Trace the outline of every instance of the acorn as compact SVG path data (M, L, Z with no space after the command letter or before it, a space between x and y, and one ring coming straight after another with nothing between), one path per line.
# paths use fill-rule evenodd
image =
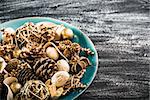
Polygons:
M46 49L46 53L49 58L56 60L59 58L59 55L57 51L54 47L49 47Z

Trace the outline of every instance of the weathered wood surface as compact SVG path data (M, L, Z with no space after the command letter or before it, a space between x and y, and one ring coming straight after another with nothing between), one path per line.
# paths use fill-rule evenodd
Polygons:
M83 95L82 95L77 99L85 100L112 99L110 100L123 99L129 99L142 100L149 99L149 78L150 56L150 0L0 0L0 23L7 21L18 18L33 16L43 16L50 17L58 19L63 20L76 26L88 35L95 45L99 56L99 67L98 72L95 79L92 84Z

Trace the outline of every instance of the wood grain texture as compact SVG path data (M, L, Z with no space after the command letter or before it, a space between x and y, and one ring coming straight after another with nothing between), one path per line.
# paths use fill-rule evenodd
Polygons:
M99 68L95 79L92 84L85 93L81 95L78 99L85 100L108 100L106 99L115 100L127 99L144 100L149 100L149 89L150 82L149 84L150 75L149 77L150 57L150 0L0 0L0 23L10 20L18 18L33 16L43 16L50 17L62 20L67 22L77 27L83 31L87 35L88 35L95 45L96 48L99 55Z

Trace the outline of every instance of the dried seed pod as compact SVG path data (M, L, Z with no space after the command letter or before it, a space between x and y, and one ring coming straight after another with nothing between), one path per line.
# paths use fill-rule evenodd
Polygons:
M78 63L81 67L83 69L87 69L85 68L89 65L91 65L91 64L88 58L84 57L80 57L80 61Z
M20 92L16 97L17 100L21 100L19 99L23 100L27 99L25 100L31 100L32 97L32 100L47 100L49 96L50 95L47 87L42 81L38 80L29 80L31 81L27 81L23 88L22 88Z
M15 34L15 30L11 28L6 28L5 30L4 28L3 35L2 34L3 41L1 41L5 44L13 44L13 38Z
M65 50L66 48L70 48L70 47L72 43L70 40L62 40L64 41L60 41L59 44L58 48L61 50Z
M65 85L65 84L69 79L70 76L68 72L64 71L59 71L53 75L51 79L52 84L54 84L58 87L60 87L64 85Z
M70 64L72 64L71 71L76 73L78 69L77 67L81 67L79 68L82 69L82 70L87 68L86 67L89 65L91 65L91 64L88 58L84 57L80 57L77 55L74 56L73 55L70 61ZM78 65L80 66L77 66Z
M70 49L73 54L75 54L79 55L81 46L77 43L72 43Z
M80 72L76 74L71 76L64 86L64 90L62 95L66 95L66 93L67 93L71 90L77 88L85 88L86 86L87 85L83 85L80 81L80 80L83 76L86 70L81 70Z
M56 87L53 83L52 85L48 85L48 89L50 94L52 98L56 95Z

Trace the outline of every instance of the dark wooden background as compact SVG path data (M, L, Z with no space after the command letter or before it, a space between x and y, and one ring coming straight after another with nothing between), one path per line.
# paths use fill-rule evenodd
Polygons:
M77 27L83 31L87 35L88 35L95 45L99 56L99 68L95 79L92 84L78 99L85 100L105 100L109 99L114 100L122 99L149 100L149 89L150 82L149 84L150 75L149 77L150 59L150 0L0 0L0 23L8 21L13 19L32 16L41 16L50 17L62 20L67 22Z

